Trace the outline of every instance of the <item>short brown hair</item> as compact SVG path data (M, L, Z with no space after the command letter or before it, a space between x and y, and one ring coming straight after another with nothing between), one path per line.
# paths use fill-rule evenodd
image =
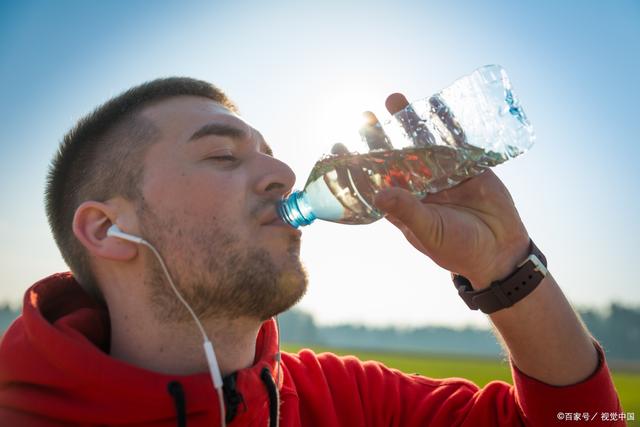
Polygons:
M158 139L159 131L150 120L143 118L139 113L145 107L166 99L179 96L197 96L211 99L237 113L237 108L224 92L208 82L185 77L173 77L153 80L132 88L111 99L80 120L64 137L50 165L45 192L46 212L51 230L63 258L83 288L98 298L103 299L92 270L88 253L73 233L72 224L75 211L81 203L88 200L105 201L118 195L133 201L140 200L141 165L144 154L149 146Z

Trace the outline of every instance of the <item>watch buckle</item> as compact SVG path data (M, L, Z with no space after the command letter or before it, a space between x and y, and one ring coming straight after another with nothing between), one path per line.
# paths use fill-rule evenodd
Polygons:
M534 270L540 272L545 278L549 273L549 272L542 262L539 259L535 254L530 254L526 259L516 266L520 268L529 261L531 261L534 265L535 266Z

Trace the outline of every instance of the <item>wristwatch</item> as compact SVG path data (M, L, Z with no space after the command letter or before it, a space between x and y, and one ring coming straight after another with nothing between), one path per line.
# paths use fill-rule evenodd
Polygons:
M470 281L463 276L452 273L452 279L460 296L470 309L475 310L479 309L484 313L489 314L511 306L531 293L548 274L546 258L530 239L529 256L517 266L517 269L505 279L492 282L489 287L477 291L472 288Z

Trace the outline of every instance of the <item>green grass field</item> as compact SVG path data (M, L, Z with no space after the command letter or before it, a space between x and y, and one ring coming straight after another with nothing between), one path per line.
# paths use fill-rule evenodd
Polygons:
M317 353L328 351L341 355L353 355L362 360L376 360L389 367L398 369L406 373L415 373L433 378L461 377L472 381L481 387L493 380L501 380L512 383L509 364L505 361L463 356L452 356L406 353L339 349L316 346L311 347L293 344L283 344L283 350L290 352L296 352L302 348L311 348ZM612 370L613 379L625 412L635 412L636 423L640 417L640 373L627 372Z

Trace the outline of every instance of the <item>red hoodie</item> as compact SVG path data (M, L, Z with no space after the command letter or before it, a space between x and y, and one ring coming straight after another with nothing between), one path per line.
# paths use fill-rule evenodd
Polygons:
M274 426L278 420L280 426L496 426L500 425L571 426L582 423L574 418L594 417L584 425L620 426L625 422L602 421L603 415L619 414L621 410L602 351L598 346L600 365L596 372L579 384L562 387L550 386L527 376L512 365L515 387L500 381L491 382L481 389L467 380L456 378L434 380L416 375L407 375L374 362L362 362L353 357L340 357L327 353L317 355L308 350L282 356L282 375L277 375L278 340L275 321L264 322L258 337L254 365L225 378L225 395L230 426ZM219 426L219 406L209 373L184 376L160 374L130 365L109 356L110 327L107 310L91 300L68 273L52 275L38 282L26 292L22 314L6 332L0 344L0 426L204 426Z

